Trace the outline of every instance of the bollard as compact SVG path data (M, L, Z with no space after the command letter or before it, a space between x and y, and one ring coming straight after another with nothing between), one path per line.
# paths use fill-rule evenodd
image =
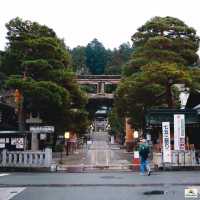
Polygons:
M55 164L51 164L50 169L51 172L53 172L57 171L57 165Z

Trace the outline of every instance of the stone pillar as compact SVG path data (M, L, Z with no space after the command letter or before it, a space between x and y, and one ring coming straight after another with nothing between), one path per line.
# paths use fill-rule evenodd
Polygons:
M39 148L38 134L36 133L32 133L31 144L31 150L33 151L37 151Z
M97 94L101 93L101 82L98 82L97 87Z
M48 148L45 148L45 166L48 167L51 165L52 161L52 149Z
M95 83L96 89L95 95L96 94L100 93L99 92L99 84L97 83L96 85Z
M101 82L100 93L103 94L105 93L105 83L103 82Z

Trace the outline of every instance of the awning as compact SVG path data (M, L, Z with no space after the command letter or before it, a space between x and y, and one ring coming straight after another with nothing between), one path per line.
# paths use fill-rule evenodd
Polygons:
M187 110L181 109L150 109L146 114L145 119L146 117L146 125L149 126L149 125L156 126L161 126L162 122L170 122L171 125L175 124L174 123L174 114L184 114L185 116L185 123L187 126L191 126L198 127L200 124L200 118L197 114L197 111L192 109L185 109Z

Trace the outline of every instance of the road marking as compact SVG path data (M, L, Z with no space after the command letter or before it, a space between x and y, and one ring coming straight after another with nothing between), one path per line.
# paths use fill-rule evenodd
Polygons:
M12 188L0 188L0 200L9 200L15 196L20 193L27 188L23 187L14 187Z
M8 174L4 173L6 174L0 174L0 177L10 175Z

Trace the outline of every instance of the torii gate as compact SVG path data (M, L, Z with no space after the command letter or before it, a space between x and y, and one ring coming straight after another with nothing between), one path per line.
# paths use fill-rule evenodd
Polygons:
M88 94L89 98L103 98L101 97L108 98L113 98L113 94L109 93L105 93L105 85L115 85L119 84L120 80L121 80L121 76L119 75L78 75L77 78L77 82L82 85L86 84L91 85L96 85L97 87L97 89L96 94Z

